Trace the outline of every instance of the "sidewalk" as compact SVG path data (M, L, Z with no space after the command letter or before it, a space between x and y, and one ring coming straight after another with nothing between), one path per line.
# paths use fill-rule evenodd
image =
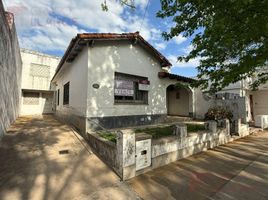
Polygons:
M236 200L243 200L251 199L261 200L268 199L268 138L268 132L262 132L236 141L190 157L170 164L147 173L134 178L128 182L139 195L144 199L182 199L186 200L213 199Z

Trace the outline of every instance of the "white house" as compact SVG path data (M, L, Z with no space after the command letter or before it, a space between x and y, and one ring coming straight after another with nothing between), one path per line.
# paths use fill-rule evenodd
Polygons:
M21 49L22 67L22 82L21 80L22 95L21 108L20 115L48 114L54 112L53 106L54 90L51 86L51 80L55 72L57 66L61 58L25 49Z
M170 62L159 52L146 41L137 33L110 34L92 33L78 34L70 43L57 69L52 81L56 88L57 93L56 108L56 115L61 118L71 123L84 133L89 129L101 126L107 128L112 128L145 124L154 123L161 121L168 115L174 115L191 116L195 115L195 97L192 89L176 89L173 85L179 81L188 83L194 80L182 76L169 74L163 69L171 66Z

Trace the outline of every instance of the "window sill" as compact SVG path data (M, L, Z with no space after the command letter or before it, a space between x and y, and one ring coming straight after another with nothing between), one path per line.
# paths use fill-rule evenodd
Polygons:
M116 101L115 100L114 105L150 105L146 102L145 104L145 102L137 101Z

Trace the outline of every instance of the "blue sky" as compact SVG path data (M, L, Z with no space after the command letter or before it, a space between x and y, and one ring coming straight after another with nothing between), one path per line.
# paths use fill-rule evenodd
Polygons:
M149 0L148 8L144 20L143 18L146 8L147 0L135 0L136 9L132 10L127 7L122 6L115 0L106 0L109 8L108 13L101 10L101 0L48 0L44 1L28 0L4 0L4 5L7 10L15 14L15 21L21 47L59 56L62 56L71 39L78 33L87 32L134 32L139 31L141 35L165 56L170 60L173 65L171 69L171 73L179 74L185 76L194 76L198 73L195 68L198 65L199 59L192 60L188 63L181 63L177 62L177 56L187 54L191 49L190 39L185 38L181 35L169 41L165 41L160 34L164 31L168 31L173 24L170 19L164 20L156 17L156 13L160 8L160 0Z

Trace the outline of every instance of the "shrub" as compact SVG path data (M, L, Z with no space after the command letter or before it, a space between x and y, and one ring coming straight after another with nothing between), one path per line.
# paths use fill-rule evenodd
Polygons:
M211 107L205 115L205 120L216 120L216 121L220 120L227 119L231 120L233 116L232 112L226 108L218 106L212 108Z

